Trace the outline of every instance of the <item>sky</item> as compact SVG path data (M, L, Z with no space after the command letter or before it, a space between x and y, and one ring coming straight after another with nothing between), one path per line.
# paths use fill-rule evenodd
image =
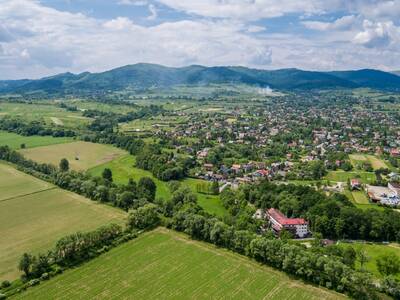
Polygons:
M197 64L209 66L226 65L238 65L262 69L297 68L309 70L343 70L369 68L385 70L400 70L400 0L0 0L0 79L38 78L65 72L79 73L84 71L99 72L125 65L143 62L177 67Z

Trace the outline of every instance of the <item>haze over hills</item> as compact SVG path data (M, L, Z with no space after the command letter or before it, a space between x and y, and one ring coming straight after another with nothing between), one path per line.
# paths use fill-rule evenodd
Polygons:
M10 80L0 81L0 93L22 93L40 91L51 93L63 92L64 93L81 91L85 92L98 91L151 88L156 87L164 88L179 85L199 85L231 83L236 84L244 84L263 87L268 86L274 89L283 90L295 89L299 90L345 88L358 88L362 87L392 90L400 90L400 76L390 73L377 70L367 69L352 71L337 71L329 72L307 71L296 69L264 70L228 66L210 67L195 65L179 68L167 67L160 65L140 63L121 67L99 73L93 73L85 72L80 74L64 73L36 80Z

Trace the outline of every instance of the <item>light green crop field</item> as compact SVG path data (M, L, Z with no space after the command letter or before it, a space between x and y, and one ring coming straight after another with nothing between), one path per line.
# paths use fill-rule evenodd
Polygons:
M157 187L156 197L166 200L171 198L172 196L167 183L160 180L154 177L151 172L134 167L135 163L135 157L131 155L125 155L106 163L87 170L89 173L95 176L100 176L105 168L109 168L113 174L113 181L120 184L126 184L130 178L134 179L136 182L143 177L149 177L153 179ZM196 184L200 182L198 179L186 179L180 182L190 187L196 194L198 198L198 204L209 213L212 213L218 216L222 216L226 215L227 211L222 205L219 196L213 195L207 195L196 192Z
M15 299L255 299L308 299L344 299L344 296L324 289L304 284L299 281L293 280L282 273L256 263L244 257L202 242L194 241L181 234L161 228L145 234L137 239L124 244L77 268L68 271L50 280L17 295Z
M365 172L359 171L355 172L335 171L330 171L325 177L324 179L336 182L345 182L349 179L359 178L360 179L362 183L370 183L376 180L376 175L372 172Z
M361 243L350 243L352 244L345 243L341 243L340 246L345 247L352 246L356 250L363 249L367 254L369 261L365 265L365 269L372 273L376 276L380 278L382 277L377 268L376 262L378 257L386 254L395 255L400 258L400 244L393 243L387 244L375 244L371 243L367 244ZM357 260L356 268L360 268L360 264ZM397 274L396 278L400 280L400 274Z
M98 144L80 141L70 143L47 146L30 149L25 149L20 151L26 158L43 163L50 163L57 166L62 158L66 158L69 162L70 168L76 170L86 170L92 167L108 162L127 153L122 150L109 145Z
M0 202L4 201L11 198L14 198L34 193L41 191L47 190L53 187L51 184L28 175L17 170L13 167L6 164L0 163Z
M62 137L56 138L49 136L23 136L13 133L9 133L4 131L0 131L0 146L4 146L6 145L13 149L20 149L21 144L25 144L25 148L31 148L56 144L60 144L67 143L73 141L73 138L67 137Z
M20 273L17 269L18 261L24 252L36 253L50 249L59 238L77 231L93 230L104 224L113 223L124 223L125 215L123 211L97 203L70 192L65 191L18 171L7 165L0 163L0 189L1 193L0 208L0 281L16 279Z

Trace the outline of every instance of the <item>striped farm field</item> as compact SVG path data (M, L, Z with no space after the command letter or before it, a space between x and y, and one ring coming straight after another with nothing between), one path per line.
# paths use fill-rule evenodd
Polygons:
M92 230L109 223L124 223L125 213L121 211L92 201L75 194L60 189L45 182L18 171L11 166L0 163L0 281L17 279L20 274L17 269L18 261L24 252L29 252L35 254L46 251L53 247L56 241L63 236L79 231Z
M50 163L58 166L61 159L66 158L69 162L71 169L83 171L98 165L108 162L125 154L126 152L113 146L80 141L70 143L47 146L21 150L22 154L29 159L44 163Z
M339 294L294 280L282 273L261 265L247 258L202 242L190 240L185 235L162 228L158 228L116 248L77 268L69 270L54 278L15 296L15 299L191 299L297 299L345 299L343 295Z

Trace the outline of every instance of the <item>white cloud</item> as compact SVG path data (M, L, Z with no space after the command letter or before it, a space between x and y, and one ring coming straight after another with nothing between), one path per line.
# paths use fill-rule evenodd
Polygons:
M192 0L188 1L176 0L158 0L159 2L175 9L189 13L207 17L228 18L251 20L255 20L263 18L268 18L281 16L288 13L322 13L326 5L323 0L237 0Z
M351 28L357 20L357 19L354 15L350 15L348 16L344 16L338 19L333 22L329 22L309 21L305 21L301 23L306 27L310 29L321 31L334 30L347 30L351 29Z
M149 4L148 8L150 13L150 15L146 18L149 20L154 20L158 17L158 13L156 8L153 4Z
M25 59L29 59L30 57L29 51L27 49L23 49L20 54L21 57Z
M362 6L356 6L357 0L305 1L301 0L196 0L190 1L160 0L155 5L145 1L153 18L167 10L160 2L177 9L205 17L193 16L187 20L159 22L152 26L139 25L132 19L125 17L117 17L113 19L98 19L79 13L71 13L47 7L34 0L0 0L0 75L1 79L12 78L38 77L68 71L76 72L87 71L97 72L123 65L141 62L149 62L175 66L182 66L192 64L217 65L242 65L260 68L271 68L294 67L308 69L324 69L376 68L389 69L400 68L399 30L395 21L370 18L368 22L362 22L366 18L361 11ZM272 33L266 28L252 21L261 18L282 15L296 12L309 15L303 25L318 30L310 36L305 36L298 32L290 34ZM312 21L311 14L328 12L340 6L346 7L347 15L330 23ZM142 1L122 0L120 4L136 4ZM365 0L370 6L376 0ZM380 18L385 10L381 9Z
M384 22L372 22L368 20L364 20L363 25L363 31L358 33L354 38L354 43L362 45L369 48L375 48L385 47L389 45L393 41L397 39L399 35L399 29L394 25L392 21Z
M121 0L117 2L120 5L127 5L140 6L144 6L148 4L148 1L144 0Z

